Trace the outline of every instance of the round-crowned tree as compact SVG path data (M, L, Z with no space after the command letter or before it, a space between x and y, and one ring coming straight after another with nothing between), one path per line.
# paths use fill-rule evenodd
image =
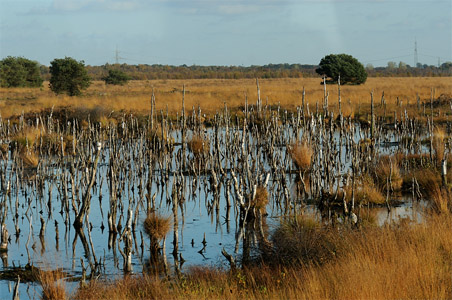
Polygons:
M130 77L126 74L120 70L111 69L108 71L108 75L102 78L102 80L104 80L106 84L119 85L123 85L128 82L129 79L130 81Z
M317 73L324 76L328 78L328 82L333 83L337 83L339 76L341 84L355 84L359 85L365 82L367 78L367 74L365 69L363 65L355 58L350 55L344 54L330 54L321 59L319 66L316 70Z
M57 94L65 93L71 96L81 95L81 90L88 88L91 83L91 80L86 71L83 61L76 61L74 58L67 57L63 59L54 59L51 63L49 70L51 75L50 82L50 89Z
M32 61L28 59L21 57L13 57L9 56L0 61L0 87L41 87L43 80L40 75L39 65L36 61Z

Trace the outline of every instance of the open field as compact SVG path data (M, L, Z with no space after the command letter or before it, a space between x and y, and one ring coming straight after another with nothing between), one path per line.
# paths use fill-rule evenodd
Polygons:
M101 81L94 82L82 97L55 96L48 88L48 82L44 83L43 88L39 89L24 88L0 89L0 112L4 118L29 112L38 112L44 108L68 106L91 108L101 107L107 110L119 111L123 110L143 114L150 114L150 101L153 87L155 92L157 110L168 110L171 115L181 111L182 88L184 84L186 89L185 102L186 109L190 110L194 106L201 106L205 115L213 114L224 107L225 102L232 111L245 104L245 94L250 105L256 103L257 91L255 80L241 79L243 80L175 80L131 81L125 86L107 86ZM407 103L414 107L418 95L421 102L429 102L434 88L434 98L444 95L452 96L452 85L450 77L442 77L390 78L369 78L365 84L357 86L341 86L341 92L342 102L345 107L349 105L347 109L357 112L361 103L363 111L368 109L370 102L370 94L373 90L375 102L379 104L383 91L385 96L388 114L406 107ZM301 105L303 86L306 93L306 102L313 111L317 102L321 108L324 96L324 90L318 78L299 79L259 79L262 103L272 105L280 103L282 107L289 110ZM336 85L328 85L329 103L332 111L337 110L338 89ZM412 107L407 110L415 112Z

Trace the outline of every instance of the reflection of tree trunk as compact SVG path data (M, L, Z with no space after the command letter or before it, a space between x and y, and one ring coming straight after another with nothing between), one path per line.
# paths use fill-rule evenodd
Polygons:
M100 156L100 149L98 149L97 152L95 160L91 174L91 178L88 186L83 196L82 203L79 214L76 217L74 221L73 225L76 229L81 229L83 226L83 224L85 216L89 210L90 206L91 198L91 190L95 182L96 178L96 173L99 160Z
M2 262L4 268L7 268L8 266L8 256L7 252L4 252L0 253L0 254Z
M150 249L151 261L157 261L159 254L159 243L158 239L153 236L151 236L150 239Z
M83 230L77 229L76 227L76 232L73 243L73 250L75 253L75 250L77 239L79 236L82 243L84 250L85 254L85 258L87 258L91 268L91 270L94 270L94 266L92 262L92 259L89 245Z

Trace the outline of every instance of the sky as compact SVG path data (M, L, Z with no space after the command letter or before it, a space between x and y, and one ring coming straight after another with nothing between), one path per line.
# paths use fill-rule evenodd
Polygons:
M324 55L344 53L352 55L365 65L386 66L388 61L403 62L414 66L414 48L417 41L418 62L430 65L452 61L452 0L32 0L0 0L0 57L19 56L34 60L46 66L55 58L72 57L89 65L99 65L116 62L131 64L206 65L258 65L284 63L317 64Z

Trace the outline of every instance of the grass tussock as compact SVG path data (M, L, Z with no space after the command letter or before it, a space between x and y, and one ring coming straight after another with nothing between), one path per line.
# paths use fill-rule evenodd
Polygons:
M35 127L26 127L23 131L19 132L11 138L11 142L14 148L16 148L20 151L22 151L28 147L29 149L34 147L38 139L40 138L41 134L41 130Z
M170 229L171 226L170 219L162 216L154 212L153 212L148 215L143 224L144 231L149 237L154 238L158 240L160 240L164 238Z
M200 135L194 135L191 139L191 140L187 142L188 149L197 157L202 155L208 152L209 150L209 142L204 138Z
M266 187L262 186L258 186L256 189L256 194L254 198L253 205L256 209L263 210L265 210L266 207L269 202L269 195L267 190Z
M146 275L134 277L129 276L110 282L92 281L85 287L79 289L74 296L77 299L240 299L419 299L446 299L452 297L452 234L452 214L444 214L428 216L423 224L403 222L382 227L362 227L358 231L340 226L333 228L325 227L314 220L302 219L282 222L274 234L275 256L281 251L280 257L286 257L290 260L284 264L270 265L266 261L258 266L252 266L232 272L213 268L193 268L188 271L178 280L174 280Z
M365 204L373 203L374 204L381 204L385 203L386 198L385 197L376 185L371 181L365 181L359 186L358 187L355 196L355 201L356 203ZM349 197L351 197L351 193L350 192Z
M39 271L39 281L42 287L42 294L41 298L44 300L59 300L68 299L65 286L64 277L64 273L57 270L53 271Z
M395 157L381 156L375 168L374 175L375 182L377 186L382 192L386 192L388 185L388 180L390 177L390 185L389 187L390 191L398 191L402 188L403 180L400 170L399 165Z
M313 154L313 152L312 148L308 145L304 143L302 144L295 144L291 146L289 152L291 156L291 157L298 169L302 171L306 171L310 167L311 163L311 158Z
M312 218L298 216L295 218L291 218L287 220L283 220L274 233L272 239L274 246L274 251L272 254L273 263L286 266L295 265L313 264L316 265L323 264L334 259L339 248L340 241L337 240L338 236L337 233Z
M251 210L257 209L258 210L263 213L267 212L266 211L266 207L269 202L269 194L266 187L262 186L258 186L256 189L256 193L253 198L251 194L247 196L247 203L244 205L249 206ZM254 216L253 214L249 214L248 217Z
M37 154L35 152L31 151L26 151L26 150L20 152L19 156L22 160L25 167L35 168L38 166L39 162L39 158Z

